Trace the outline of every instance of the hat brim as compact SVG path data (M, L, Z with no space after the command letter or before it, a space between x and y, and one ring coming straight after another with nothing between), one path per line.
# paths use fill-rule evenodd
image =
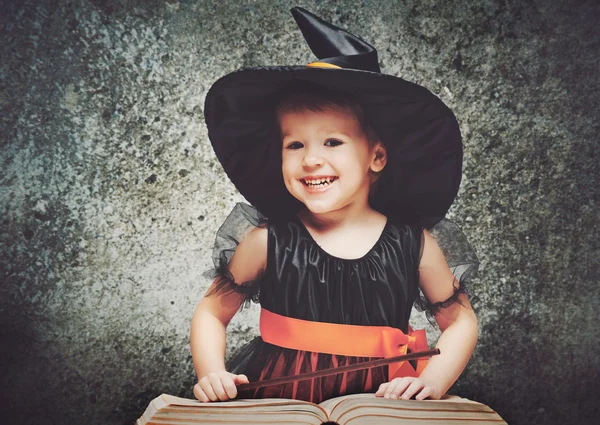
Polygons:
M407 222L423 222L432 224L443 218L458 192L462 171L462 145L460 131L455 117L439 98L423 87L393 76L366 71L345 69L326 69L292 66L242 69L222 77L211 88L205 100L205 116L211 142L217 156L228 176L243 196L263 214L271 219L297 212L303 206L285 189L281 169L281 143L274 111L280 92L296 82L307 82L350 93L358 100L364 109L368 121L387 148L388 162L377 183L380 188L372 199L372 206L391 218Z

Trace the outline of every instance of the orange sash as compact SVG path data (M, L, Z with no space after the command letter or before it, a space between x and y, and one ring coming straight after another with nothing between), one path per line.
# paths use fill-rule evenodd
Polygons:
M262 308L260 318L260 331L262 339L268 343L286 348L313 352L360 357L391 357L406 354L410 351L423 351L428 349L425 330L414 331L409 327L409 335L403 333L400 329L384 326L367 326L326 323L302 320L279 315ZM426 366L428 359L418 359L416 370L408 361L390 364L388 368L388 379L406 376L418 376Z

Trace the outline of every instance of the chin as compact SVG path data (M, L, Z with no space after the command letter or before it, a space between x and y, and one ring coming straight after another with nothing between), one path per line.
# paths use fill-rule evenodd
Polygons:
M340 209L339 206L324 202L303 202L305 206L311 213L316 214L322 214L332 212Z
M306 207L309 212L313 214L323 214L329 212L330 210L329 208L317 207L305 204Z
M295 198L303 204L310 213L317 214L323 214L339 210L345 206L343 202L332 193L319 199L314 196L306 196L303 187L296 191L292 187L292 191L288 185L288 192Z

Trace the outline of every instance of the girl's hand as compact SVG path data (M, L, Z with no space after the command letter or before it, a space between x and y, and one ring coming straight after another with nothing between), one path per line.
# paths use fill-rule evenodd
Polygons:
M194 394L198 400L202 402L219 401L226 401L235 398L237 395L237 385L247 383L249 383L248 378L242 374L238 375L234 374L224 371L212 372L200 379L198 383L194 385Z
M410 399L416 395L415 400L423 400L427 398L432 399L440 399L442 396L439 389L431 385L427 385L427 383L420 378L410 377L404 377L400 378L396 378L389 382L381 384L374 396L392 399L396 399L400 398L406 400Z

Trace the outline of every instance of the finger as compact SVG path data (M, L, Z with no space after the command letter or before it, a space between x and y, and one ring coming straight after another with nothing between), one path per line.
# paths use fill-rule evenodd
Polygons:
M375 396L381 397L384 395L385 391L388 387L390 383L388 382L384 383L382 383L379 387L379 388L375 394Z
M219 399L218 397L211 386L210 385L207 387L203 387L203 390L206 395L209 399L211 401L219 401Z
M216 375L209 375L209 380L213 391L217 398L217 399L212 401L218 401L216 400L225 401L229 399L229 398L223 386L220 376Z
M204 402L209 402L210 400L203 390L201 388L199 383L198 383L194 385L193 391L195 396L199 401Z
M417 379L411 383L401 395L401 398L406 400L410 399L418 392L424 388L424 386L423 382Z
M223 387L228 399L236 398L237 394L237 388L234 380L230 378L223 378L221 381Z
M245 384L249 383L249 380L246 375L242 374L238 375L233 375L233 378L234 382L236 385Z
M415 399L418 400L424 400L429 397L433 394L433 389L432 391L431 387L425 387L416 395Z
M386 392L385 398L398 399L405 391L414 381L414 378L410 377L405 377L397 380L398 381L394 380L395 384L393 388L389 388Z
M212 387L212 385L208 376L204 376L199 382L201 389L206 395L209 399L211 401L217 401L219 400L217 396Z

